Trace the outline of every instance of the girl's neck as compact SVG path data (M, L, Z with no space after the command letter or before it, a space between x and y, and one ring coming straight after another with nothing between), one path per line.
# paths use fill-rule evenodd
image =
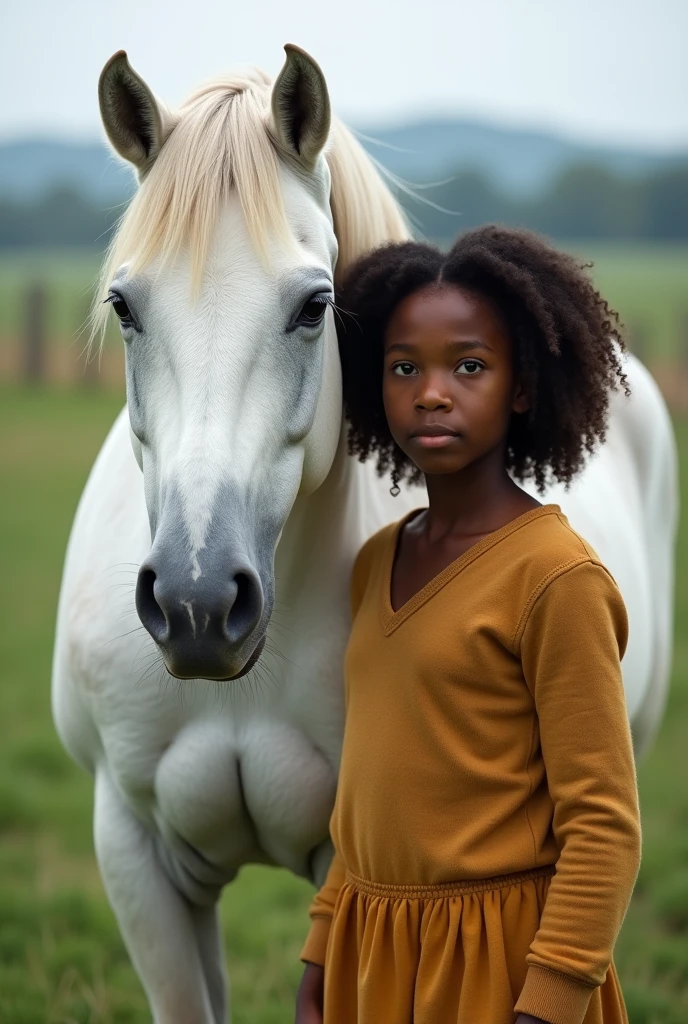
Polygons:
M449 533L475 535L493 532L512 520L541 504L520 488L509 476L500 452L500 458L475 462L455 474L425 476L429 502L425 526L427 534L438 539Z

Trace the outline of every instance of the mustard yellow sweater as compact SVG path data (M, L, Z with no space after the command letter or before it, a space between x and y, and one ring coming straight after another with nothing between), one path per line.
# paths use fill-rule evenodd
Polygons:
M469 549L395 612L390 605L390 577L399 532L408 517L381 530L364 545L355 563L351 586L353 625L345 663L347 714L340 777L330 829L336 852L328 877L311 906L312 925L301 959L323 964L335 901L347 870L360 877L381 883L426 884L486 878L556 863L540 925L529 949L526 982L514 1009L539 1016L538 1006L570 1005L572 1021L583 1018L592 988L603 983L639 870L641 842L636 774L620 667L627 640L627 615L618 587L593 550L571 527L557 504L528 512Z

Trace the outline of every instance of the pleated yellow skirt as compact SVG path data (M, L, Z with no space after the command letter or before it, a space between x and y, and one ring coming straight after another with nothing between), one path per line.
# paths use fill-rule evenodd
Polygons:
M369 882L349 874L337 900L326 953L324 1024L513 1024L516 1018L513 1008L523 986L527 969L525 958L539 925L554 867L548 866L525 872L462 883L433 886L395 886ZM594 989L583 1024L629 1024L613 960L602 985Z

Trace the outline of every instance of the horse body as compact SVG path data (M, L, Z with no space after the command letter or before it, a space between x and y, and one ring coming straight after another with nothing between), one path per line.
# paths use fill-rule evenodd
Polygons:
M271 145L280 156L270 184L262 120L253 127L263 140L246 160L260 186L248 196L240 166L214 206L196 301L188 300L195 272L194 239L166 262L164 220L175 194L165 176L182 150L186 121L161 106L119 55L101 78L101 103L108 132L118 151L136 164L144 184L123 225L106 285L132 317L122 321L127 363L127 402L93 468L72 529L60 598L53 675L53 712L60 737L74 758L95 776L95 845L105 887L158 1024L218 1024L226 1018L226 986L216 910L219 893L244 862L281 864L319 884L331 858L328 824L334 797L343 725L342 659L350 622L348 584L352 562L363 541L382 525L425 503L424 492L411 487L392 499L387 479L347 455L333 309L319 310L331 292L335 269L372 245L407 236L390 195L347 135L322 159L330 124L325 80L310 59L293 48L272 93ZM629 712L638 751L650 743L664 706L670 639L673 539L675 527L675 453L667 413L650 376L631 360L632 401L614 397L608 440L567 493L551 490L543 500L558 502L618 578L631 618L631 646L623 665ZM221 153L175 185L201 220L193 181L213 196L228 176ZM250 226L278 188L290 239L272 233L263 255ZM212 135L231 97L208 88L186 118L206 119L195 143ZM144 259L133 252L146 224L157 243ZM231 142L241 148L249 131L246 124Z

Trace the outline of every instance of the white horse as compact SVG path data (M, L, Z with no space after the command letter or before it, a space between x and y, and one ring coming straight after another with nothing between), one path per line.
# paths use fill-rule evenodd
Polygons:
M102 117L114 149L137 168L141 185L115 237L103 287L119 317L126 351L127 403L99 454L80 503L68 548L59 607L53 678L53 710L57 729L72 757L95 776L95 847L104 883L157 1024L219 1024L227 1015L225 971L216 911L220 891L246 861L279 864L319 884L331 858L328 823L335 791L343 723L341 663L349 626L348 577L356 551L372 531L426 502L420 490L392 499L389 480L347 455L333 301L334 279L361 251L408 236L405 220L366 155L342 125L331 121L326 83L318 66L298 48L288 46L286 62L274 86L258 71L208 84L175 113L158 101L120 52L106 66L99 82ZM633 399L614 398L608 441L569 492L549 492L597 549L620 583L631 619L631 642L623 665L627 701L637 752L649 745L664 708L670 651L673 543L676 520L675 451L668 415L652 379L637 361L629 360ZM128 571L132 586L115 586Z

